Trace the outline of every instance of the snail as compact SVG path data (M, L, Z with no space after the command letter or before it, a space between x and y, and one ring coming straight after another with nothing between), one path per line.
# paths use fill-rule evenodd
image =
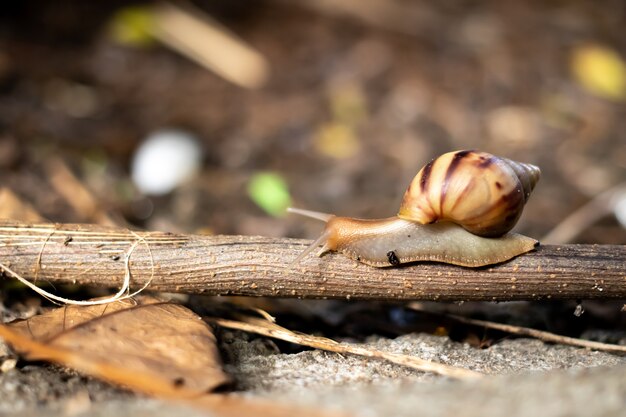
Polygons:
M478 267L503 262L535 248L539 242L529 237L510 232L518 220L533 188L540 178L540 169L533 165L514 161L484 152L472 150L463 150L444 154L425 165L414 178L405 193L397 216L384 219L368 220L343 217L308 210L289 208L289 212L317 219L326 222L325 230L317 240L296 258L294 265L322 244L318 257L329 251L340 252L352 259L376 267L396 266L403 263L419 261L435 261L469 267Z

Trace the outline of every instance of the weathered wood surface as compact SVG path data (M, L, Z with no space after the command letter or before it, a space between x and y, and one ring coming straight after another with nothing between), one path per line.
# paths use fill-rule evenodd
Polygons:
M626 245L547 245L500 265L475 269L432 263L419 263L397 268L375 268L357 263L337 254L328 254L321 258L309 257L302 264L291 267L290 262L311 242L304 240L243 236L206 236L171 234L156 232L134 232L91 225L53 224L29 225L5 221L0 224L0 263L29 280L111 287L120 286L125 272L125 257L130 256L131 290L139 288L151 278L149 290L214 295L235 295L281 297L398 300L476 300L502 301L510 300L626 298Z

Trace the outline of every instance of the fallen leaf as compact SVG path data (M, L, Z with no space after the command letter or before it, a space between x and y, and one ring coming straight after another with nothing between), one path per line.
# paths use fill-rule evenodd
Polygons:
M87 306L73 305L67 305L39 315L34 316L26 320L11 322L10 327L38 341L46 342L49 339L63 332L83 323L99 317L132 307L137 305L137 301L125 299L113 303ZM140 304L147 304L159 302L157 299L143 297Z
M211 329L192 311L180 305L156 302L153 298L141 297L141 304L133 305L127 300L98 306L69 306L56 309L42 315L8 326L19 334L41 342L36 345L19 343L13 347L28 359L46 359L69 366L109 381L127 386L141 392L154 393L170 393L179 391L185 395L196 395L206 393L229 382L230 378L222 371L215 337Z

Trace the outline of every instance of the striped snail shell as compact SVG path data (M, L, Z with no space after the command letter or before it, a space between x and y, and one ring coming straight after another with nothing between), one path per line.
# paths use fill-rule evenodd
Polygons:
M409 186L404 197L397 217L423 224L428 224L440 221L449 221L457 224L473 234L488 237L500 236L511 230L516 224L531 193L540 176L540 169L533 165L514 161L484 152L467 150L445 153L431 161L420 170Z

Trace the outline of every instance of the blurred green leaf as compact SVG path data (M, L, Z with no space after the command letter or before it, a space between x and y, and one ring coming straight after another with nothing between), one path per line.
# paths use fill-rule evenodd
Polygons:
M603 98L620 101L626 100L626 64L615 50L599 45L590 45L579 46L573 51L571 65L571 69L579 84L592 93Z
M114 15L109 25L112 38L119 43L126 45L143 47L148 46L154 43L152 32L154 25L154 14L152 8L145 6L130 6L121 9Z
M283 177L277 173L265 172L261 172L253 175L248 185L247 191L250 198L261 208L270 215L277 217L284 215L287 209L291 204L291 198L287 184Z

